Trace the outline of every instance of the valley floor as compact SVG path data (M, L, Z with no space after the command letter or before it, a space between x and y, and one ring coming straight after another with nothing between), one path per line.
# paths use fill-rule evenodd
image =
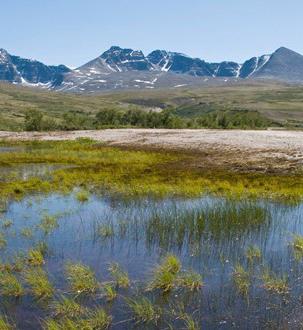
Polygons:
M203 129L199 130L177 129L106 129L108 130L87 131L45 132L8 132L0 131L0 139L19 140L74 140L78 138L90 138L107 144L113 146L147 149L180 150L190 153L194 153L196 157L192 166L204 168L215 167L231 168L240 171L245 170L261 172L284 172L295 171L302 168L303 164L303 131L271 130L209 130Z

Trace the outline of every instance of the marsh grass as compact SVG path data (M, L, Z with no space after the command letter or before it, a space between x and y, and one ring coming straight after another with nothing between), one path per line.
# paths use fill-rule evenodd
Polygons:
M62 296L60 300L54 302L52 306L53 311L55 317L63 317L76 318L80 316L86 312L86 309L83 307L73 299L72 299Z
M103 284L102 288L107 301L110 302L117 298L117 292L113 286L109 283L104 283L106 284Z
M7 241L5 237L4 233L0 232L0 249L4 249L7 245Z
M103 239L108 239L114 237L115 233L114 225L111 223L103 223L98 225L97 228L96 232L97 236Z
M48 215L44 215L42 218L41 223L40 221L39 228L43 231L45 235L47 235L57 228L59 227L59 223L57 217Z
M31 249L28 253L28 258L27 258L29 266L40 266L44 264L45 263L43 254L42 254L41 250L37 249Z
M146 221L144 231L148 245L158 245L165 250L176 246L180 248L185 244L198 244L203 237L211 237L217 239L221 239L239 233L244 233L252 229L256 229L270 221L271 215L269 209L255 201L235 200L223 199L210 204L208 203L196 206L192 208L166 208L163 210L155 210L148 221Z
M248 247L246 251L246 257L249 262L249 263L253 263L256 260L260 260L261 258L261 250L257 247L252 245Z
M191 315L187 314L185 314L184 316L183 314L182 320L184 321L184 325L186 330L197 330L201 329L197 321L195 321L193 317Z
M95 310L87 311L86 317L80 317L72 318L71 316L65 317L58 321L53 319L49 319L44 322L43 327L46 330L104 330L108 329L113 319L102 309L97 309Z
M193 271L186 271L188 272L183 272L177 277L176 284L179 287L188 289L191 291L197 290L203 287L203 283L201 275Z
M111 263L108 269L111 275L115 282L115 283L118 287L125 288L129 287L130 283L130 280L128 274L122 269L118 263Z
M160 289L164 292L168 292L174 288L176 283L175 283L177 276L181 269L181 265L180 261L176 256L172 255L169 255L165 257L165 258L159 266L157 266L153 273L153 277L151 282L150 282L148 286L148 290Z
M228 169L208 168L202 170L193 166L197 156L180 152L125 150L98 145L92 141L88 142L79 140L55 142L46 141L32 142L4 142L8 145L16 145L26 147L21 152L10 152L0 154L0 164L9 164L13 166L19 164L68 164L74 167L53 171L51 179L32 177L27 180L15 180L0 183L0 197L6 198L10 196L18 198L27 193L59 191L60 192L73 191L75 187L103 188L113 193L119 193L125 196L142 196L153 195L161 197L174 195L183 196L199 196L203 193L240 197L263 197L279 199L284 199L288 201L301 199L303 195L303 174L297 173L292 175L276 174L238 173Z
M6 319L6 318L0 315L0 330L13 330L14 328Z
M7 229L10 228L13 224L14 223L10 220L6 219L4 219L2 223L2 227L3 229Z
M80 263L76 264L68 263L65 268L67 279L69 283L70 288L73 293L77 295L84 294L89 294L94 293L98 290L100 286L97 280L93 271L88 267Z
M86 323L88 329L97 330L103 330L108 329L112 321L112 317L107 314L104 309L95 309L97 310L90 311L88 314L88 318L83 323L84 326ZM85 328L86 327L82 328L85 329Z
M297 235L295 235L293 241L293 248L298 251L301 252L303 252L303 236Z
M182 266L180 260L176 256L172 255L167 255L163 260L155 269L153 272L153 277L151 281L147 286L147 290L154 290L158 289L163 291L165 293L178 288L188 289L192 291L200 289L203 285L203 283L201 275L192 271L181 271Z
M22 296L24 294L24 290L21 283L20 282L15 275L12 274L4 271L0 273L0 294L3 296L18 298Z
M54 293L54 289L52 285L49 281L47 274L43 269L39 268L34 268L36 269L29 269L25 271L24 277L25 281L29 286L32 294L38 299L47 299L52 297Z
M242 266L238 264L235 268L232 276L233 278L234 283L238 292L242 295L244 296L248 296L249 290L251 283L249 274Z
M295 260L299 261L302 260L303 256L303 236L299 235L295 235L292 244L292 246L294 253Z
M89 193L86 191L84 190L82 190L76 193L76 198L79 202L84 203L88 201L89 199Z
M289 291L289 289L286 277L279 277L267 269L263 272L262 277L264 284L264 288L268 291L272 293L283 294L287 294Z
M20 233L21 235L22 236L28 239L31 239L32 238L34 234L32 229L30 228L23 228Z
M151 323L157 324L157 323L161 316L161 308L155 305L148 299L144 297L140 297L142 298L132 299L126 299L127 304L131 311L133 315L135 320L139 323Z

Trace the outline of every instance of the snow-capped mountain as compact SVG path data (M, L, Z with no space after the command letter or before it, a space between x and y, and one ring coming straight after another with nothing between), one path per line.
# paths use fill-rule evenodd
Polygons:
M61 84L64 78L64 74L70 71L67 67L63 65L55 66L48 66L40 62L34 60L24 59L20 57L11 55L4 49L0 49L0 80L6 81L17 84L22 84L31 86L48 87L54 87Z
M252 58L241 64L229 61L218 63L209 63L198 58L193 58L181 53L156 50L145 56L142 51L113 46L98 57L74 70L68 69L65 65L49 66L37 61L29 60L8 54L6 50L0 49L0 79L17 84L25 84L31 86L38 86L61 91L82 92L92 92L115 89L130 89L143 88L148 89L169 87L174 88L189 86L220 84L247 79L269 79L303 83L303 56L282 46L272 54Z

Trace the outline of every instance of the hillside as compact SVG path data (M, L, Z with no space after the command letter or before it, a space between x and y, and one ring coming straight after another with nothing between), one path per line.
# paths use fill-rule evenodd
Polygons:
M61 124L67 121L76 121L73 128L80 129L88 129L97 128L92 126L98 112L107 110L114 113L124 113L129 110L141 110L147 113L151 112L156 113L167 111L179 118L187 120L225 113L229 116L251 116L260 118L268 126L283 126L293 128L303 128L303 87L285 85L273 83L248 83L222 87L210 87L190 89L180 89L150 90L109 93L89 96L60 93L22 87L2 83L0 87L0 130L23 130L25 114L29 110L38 110L42 112L46 121L53 121L57 124Z

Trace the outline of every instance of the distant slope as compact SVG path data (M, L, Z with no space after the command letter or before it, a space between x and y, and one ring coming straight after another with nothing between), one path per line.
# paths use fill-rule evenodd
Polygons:
M169 109L175 114L183 118L196 118L210 113L227 111L241 114L245 111L257 113L263 117L280 124L291 127L303 127L303 87L289 86L280 84L254 83L248 82L230 86L218 86L199 88L193 88L163 89L108 93L100 95L79 95L46 91L7 84L0 84L0 130L15 130L22 129L26 111L34 109L41 111L46 119L61 123L65 121L65 116L68 115L68 121L75 121L75 125L80 128L91 128L91 124L99 111L105 110L125 112L130 109L138 109L144 111L154 111L158 112L165 109Z

